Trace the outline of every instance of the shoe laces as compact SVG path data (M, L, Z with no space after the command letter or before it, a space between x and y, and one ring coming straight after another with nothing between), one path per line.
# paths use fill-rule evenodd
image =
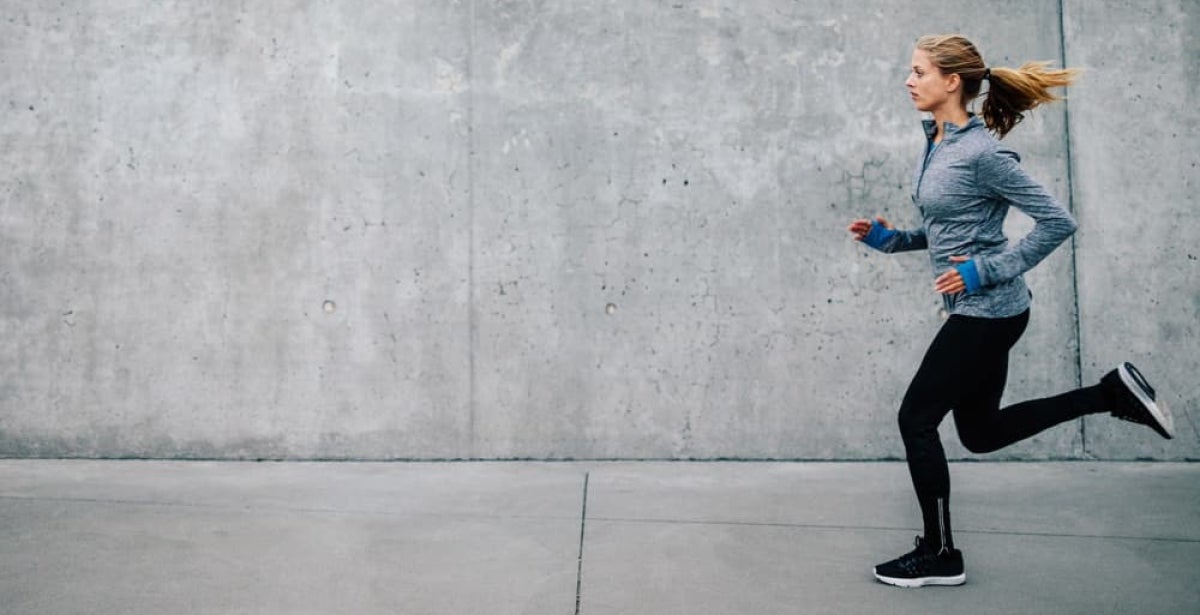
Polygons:
M1133 395L1127 391L1123 391L1122 395L1124 402L1111 411L1112 416L1120 420L1142 425L1152 425L1152 419L1147 411Z
M1112 412L1114 417L1120 420L1142 425L1152 425L1149 419L1136 411L1132 412L1123 409Z
M1152 425L1153 421L1139 399L1125 382L1119 380L1116 384L1121 401L1111 413L1114 417L1125 421L1143 425ZM1133 380L1133 385L1141 389L1153 401L1156 397L1156 393L1140 372L1130 364L1126 363L1123 367Z
M896 565L909 572L919 573L928 568L930 563L949 550L944 547L939 551L935 551L928 546L919 535L914 540L914 550L898 559Z

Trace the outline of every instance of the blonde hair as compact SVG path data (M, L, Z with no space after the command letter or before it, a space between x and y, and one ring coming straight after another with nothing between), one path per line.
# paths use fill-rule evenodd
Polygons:
M963 104L967 103L979 96L983 80L989 80L989 88L983 103L981 113L986 126L1001 139L1024 119L1024 113L1046 103L1062 100L1063 98L1051 92L1050 88L1063 87L1072 84L1080 71L1076 69L1052 69L1048 61L1028 62L1016 69L1004 67L988 68L974 45L967 39L959 35L926 35L917 40L916 48L928 53L932 64L946 75L959 74L963 84Z

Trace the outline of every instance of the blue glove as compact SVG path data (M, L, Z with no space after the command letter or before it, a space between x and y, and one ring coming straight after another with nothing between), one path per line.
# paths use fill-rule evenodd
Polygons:
M870 231L863 237L862 242L874 249L879 251L883 251L885 246L891 238L892 238L899 232L887 228L877 221L872 221Z
M954 266L959 273L966 287L966 293L976 293L982 286L977 267L974 260L969 260Z

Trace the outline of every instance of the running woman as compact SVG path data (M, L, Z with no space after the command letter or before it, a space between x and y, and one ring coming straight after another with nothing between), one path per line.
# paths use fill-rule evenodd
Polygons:
M1173 437L1173 422L1167 410L1155 401L1155 392L1134 366L1124 362L1102 378L1100 384L999 409L1006 382L1009 351L1025 331L1030 315L1031 294L1021 277L1076 231L1074 217L1020 168L1018 155L998 142L1034 107L1060 99L1049 89L1072 84L1077 71L1051 69L1046 62L1027 63L1018 69L987 66L973 43L958 35L924 36L917 41L906 86L916 108L933 116L924 122L926 148L915 173L912 198L921 216L920 228L899 231L883 218L853 220L848 229L854 238L883 253L928 249L935 277L933 290L941 295L947 318L933 340L902 401L899 412L899 426L924 526L913 551L873 568L877 580L897 586L960 585L966 580L962 553L954 547L949 506L950 485L948 469L937 426L951 411L961 443L973 453L993 452L1059 424L1093 413L1108 412L1118 418L1148 426L1167 439ZM1033 231L1011 244L1001 229L1010 205L1034 219ZM966 108L979 95L984 81L990 82L978 117Z

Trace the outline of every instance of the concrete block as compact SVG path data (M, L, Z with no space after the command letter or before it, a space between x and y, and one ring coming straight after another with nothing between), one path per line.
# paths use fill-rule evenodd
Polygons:
M757 613L830 613L863 612L930 613L1090 612L1101 610L1189 613L1196 603L1194 560L1200 553L1195 515L1178 513L1196 510L1196 492L1189 488L1188 467L1180 464L1078 464L972 463L952 464L954 539L966 558L967 584L963 589L903 591L873 581L871 566L911 549L912 536L920 532L920 519L903 464L616 464L591 469L582 583L582 612L724 613L750 611Z
M105 462L38 462L0 467L0 520L7 536L0 548L0 591L6 612L239 613L569 613L574 609L583 472L566 466L354 464L236 464Z
M953 21L878 1L839 12L808 5L761 3L610 5L602 2L536 8L504 3L476 7L476 285L479 454L524 457L630 457L873 458L902 456L894 418L902 392L940 322L924 255L872 256L849 240L844 228L854 216L881 214L911 225L917 215L909 200L911 173L923 144L918 115L903 94L912 42L917 34L988 22L981 44L1001 63L1012 54L1054 59L1060 56L1054 7L1024 2L1014 22L994 30L989 5L963 6ZM1038 295L1038 317L1013 362L1013 397L1055 394L1075 385L1074 320L1069 247L1030 277ZM1025 126L1028 167L1063 199L1067 193L1061 107ZM1078 431L1068 426L1008 454L1022 456L1078 455Z
M413 13L405 3L241 7L129 2L76 8L29 5L2 22L5 57L0 98L5 101L4 202L0 239L5 254L0 455L67 456L407 458L467 456L469 449L469 229L467 155L466 10L451 3Z
M1071 133L1077 209L1083 230L1079 235L1078 280L1084 379L1094 381L1123 361L1132 361L1148 378L1175 415L1177 439L1167 442L1151 431L1102 416L1087 418L1086 453L1099 458L1200 459L1200 395L1195 376L1200 370L1200 356L1195 351L1200 332L1200 231L1194 223L1200 162L1200 116L1193 107L1179 103L1195 96L1200 85L1200 53L1195 30L1200 23L1200 7L1195 2L1162 0L1150 2L1066 2L1063 7L1068 61L1088 71L1072 94Z

